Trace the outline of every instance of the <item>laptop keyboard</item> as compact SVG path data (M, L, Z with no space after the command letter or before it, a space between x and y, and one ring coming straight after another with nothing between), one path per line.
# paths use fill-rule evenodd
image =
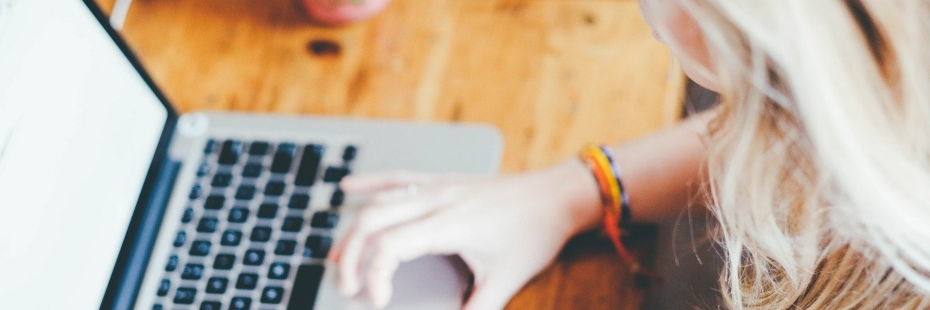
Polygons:
M153 309L195 309L208 310L231 309L312 309L324 272L323 262L332 244L332 232L339 219L338 210L346 195L335 185L351 172L351 165L357 154L356 146L325 146L321 144L270 143L265 141L209 140L205 146L203 159L197 170L197 180L188 195L189 202L182 215L180 227L174 236L173 247L164 270ZM324 167L325 152L339 152L340 163ZM316 199L327 199L328 208L311 211L310 204ZM314 195L322 192L326 192L325 198Z

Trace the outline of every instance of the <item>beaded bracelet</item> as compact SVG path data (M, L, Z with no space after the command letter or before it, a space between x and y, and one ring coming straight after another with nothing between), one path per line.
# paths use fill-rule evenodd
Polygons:
M597 182L604 211L604 229L614 246L620 258L629 265L634 273L639 274L641 269L639 264L623 244L621 237L627 233L631 217L628 196L624 189L620 176L619 166L607 148L595 146L585 148L578 156L591 170Z

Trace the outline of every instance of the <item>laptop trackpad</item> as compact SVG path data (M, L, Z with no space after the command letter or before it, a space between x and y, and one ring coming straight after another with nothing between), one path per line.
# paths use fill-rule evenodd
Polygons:
M461 309L463 295L468 285L469 272L466 265L459 258L440 256L426 256L401 265L393 278L394 293L389 304L386 309L424 310ZM336 266L330 263L327 267L315 309L338 309L363 310L376 309L367 302L366 292L362 292L359 297L349 299L343 298L336 290Z

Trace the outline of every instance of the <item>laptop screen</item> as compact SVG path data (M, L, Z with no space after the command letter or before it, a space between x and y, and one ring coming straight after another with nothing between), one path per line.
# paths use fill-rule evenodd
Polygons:
M0 309L93 309L99 306L169 113L87 8L80 0L0 0L0 280Z

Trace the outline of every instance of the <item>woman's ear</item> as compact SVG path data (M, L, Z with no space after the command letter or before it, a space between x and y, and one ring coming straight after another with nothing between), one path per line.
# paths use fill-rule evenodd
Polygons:
M690 78L703 87L716 91L720 88L714 77L713 66L705 36L696 20L683 8L676 1L662 0L639 0L640 9L645 20L652 29L654 36L663 43L669 46L674 56L679 59L683 70Z

